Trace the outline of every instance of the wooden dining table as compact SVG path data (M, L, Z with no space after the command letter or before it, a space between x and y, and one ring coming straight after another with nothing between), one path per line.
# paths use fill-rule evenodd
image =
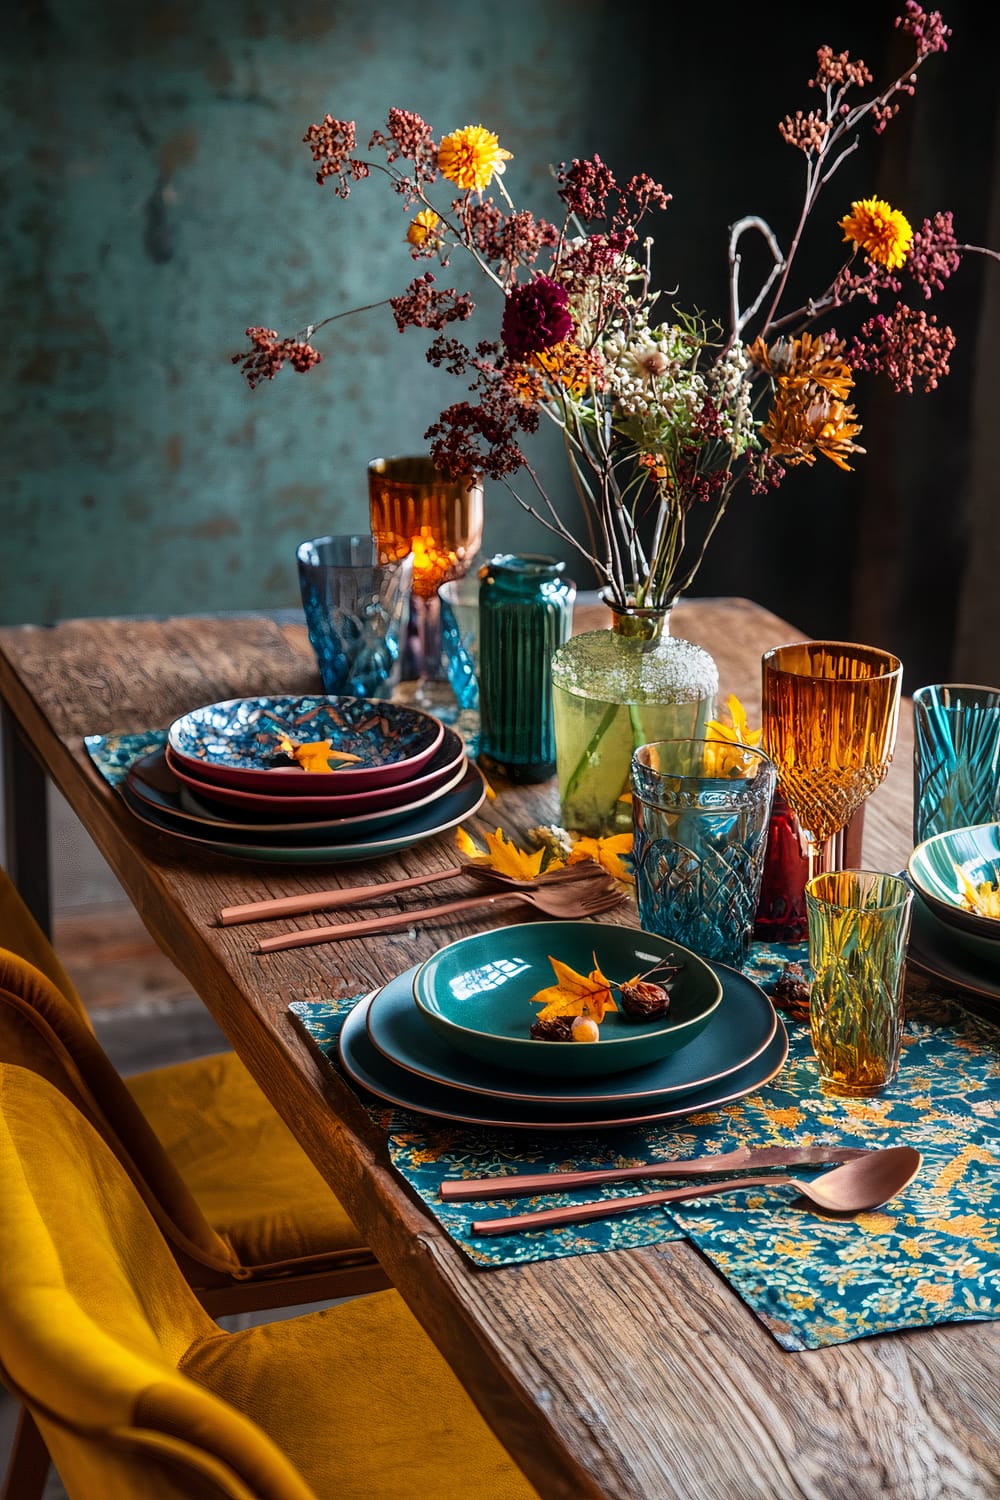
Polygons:
M455 862L454 834L444 834L364 865L262 864L203 851L143 825L93 767L83 736L161 729L193 707L235 697L318 692L318 677L301 618L288 613L153 619L89 619L0 629L8 868L43 921L49 902L44 782L49 778L77 813L158 944L186 976L258 1082L348 1209L398 1289L544 1500L727 1500L731 1497L956 1497L1000 1496L1000 1333L996 1322L967 1322L865 1338L815 1351L787 1353L695 1248L685 1241L483 1269L471 1265L390 1165L386 1134L348 1079L322 1062L289 1015L290 1002L344 997L370 991L457 938L504 919L501 913L439 919L366 938L259 955L257 938L279 927L220 926L221 908L253 900L431 872ZM761 653L803 633L747 599L704 599L677 606L672 629L708 648L720 666L720 697L735 691L754 723L759 711ZM870 869L900 870L911 848L911 723L905 702L893 767L865 809L863 859ZM502 828L513 837L559 819L556 783L516 787L499 776L471 831ZM344 921L414 901L412 893L335 915ZM598 627L606 617L599 605L578 610L575 629ZM606 920L638 925L632 903ZM290 924L308 926L336 918L309 915ZM474 886L460 881L447 886L449 897Z

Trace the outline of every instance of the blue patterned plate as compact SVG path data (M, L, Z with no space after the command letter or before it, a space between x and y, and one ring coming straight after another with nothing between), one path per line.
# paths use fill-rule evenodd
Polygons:
M642 1066L661 1059L696 1038L722 999L720 979L704 959L671 941L640 930L585 921L535 921L477 933L447 945L419 967L413 986L415 1002L426 1023L453 1047L493 1066L557 1078L604 1075ZM586 974L596 965L609 980L620 983L646 975L656 981L658 964L677 964L680 971L670 979L671 1006L662 1020L632 1021L620 1006L604 1016L598 1041L586 1044L533 1039L529 1033L541 1007L530 1003L530 997L557 982L550 956Z
M138 819L158 831L208 852L261 862L296 864L341 864L381 858L448 831L475 814L486 798L486 784L477 767L470 763L460 784L419 813L402 818L388 830L341 843L310 843L303 839L297 842L287 833L278 833L272 842L264 842L261 835L232 835L227 839L195 833L165 812L135 797L127 785L120 788L124 801Z
M657 1102L706 1087L757 1058L774 1039L778 1020L771 1002L758 985L733 969L712 965L724 988L721 1003L698 1038L663 1060L605 1078L561 1078L555 1065L545 1081L493 1067L454 1050L424 1024L414 1005L412 983L408 975L393 980L374 996L367 1014L367 1030L373 1045L390 1061L426 1080L486 1096L539 1103L582 1105L605 1101Z
M409 780L428 762L443 739L444 727L438 720L411 707L376 699L311 696L236 699L198 708L176 720L168 730L168 744L173 754L203 777L220 784L280 795L365 791ZM335 750L360 757L358 764L348 763L331 772L309 772L289 762L277 745L282 731L299 744L329 740Z
M348 1015L339 1034L338 1058L350 1078L374 1096L396 1106L460 1124L567 1132L622 1127L687 1117L739 1099L763 1087L781 1071L788 1054L788 1037L779 1019L773 1039L758 1057L725 1077L666 1105L614 1102L558 1105L479 1096L417 1077L385 1058L372 1044L365 1027L370 998L360 1001ZM409 980L414 970L401 977Z

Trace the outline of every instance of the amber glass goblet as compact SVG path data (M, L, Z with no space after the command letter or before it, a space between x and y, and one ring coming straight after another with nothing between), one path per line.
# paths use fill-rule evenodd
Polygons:
M439 472L428 455L372 459L368 466L371 529L383 563L413 553L413 578L409 637L409 662L404 661L401 679L410 681L413 701L432 712L456 706L441 654L441 628L438 589L443 583L463 577L481 546L484 514L482 476L472 475L451 481Z
M852 816L884 779L891 761L897 730L902 672L901 660L885 650L851 643L812 641L781 646L764 654L762 661L763 748L777 766L779 789L793 809L807 838L810 876L843 869L843 833Z

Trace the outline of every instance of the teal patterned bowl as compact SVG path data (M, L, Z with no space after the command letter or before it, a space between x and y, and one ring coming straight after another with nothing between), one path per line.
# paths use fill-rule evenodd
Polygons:
M941 832L924 841L915 848L908 863L908 875L915 888L937 917L951 926L1000 943L1000 919L983 916L969 909L965 901L959 870L976 886L982 884L1000 885L1000 823L995 822Z
M520 923L464 938L442 949L417 969L412 986L416 1004L426 1023L454 1048L496 1066L563 1079L617 1073L662 1059L697 1036L722 1000L721 981L704 960L669 940L638 930L584 921ZM621 1009L605 1014L598 1042L563 1042L533 1039L528 1033L541 1007L530 1000L538 991L557 983L550 956L586 974L596 965L615 984L633 979L665 960L682 966L670 983L671 1004L665 1018L634 1022Z

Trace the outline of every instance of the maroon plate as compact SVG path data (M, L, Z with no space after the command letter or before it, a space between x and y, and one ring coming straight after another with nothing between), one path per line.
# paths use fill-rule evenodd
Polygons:
M318 819L327 820L407 808L410 804L446 786L458 773L465 754L462 738L452 729L443 730L441 743L429 762L407 782L366 791L336 791L329 795L293 796L271 795L215 783L193 769L190 762L182 760L167 746L165 750L165 763L171 774L194 794L199 802L210 804L214 811L259 818L270 817L289 823ZM335 778L313 773L313 787L321 776L328 782Z

